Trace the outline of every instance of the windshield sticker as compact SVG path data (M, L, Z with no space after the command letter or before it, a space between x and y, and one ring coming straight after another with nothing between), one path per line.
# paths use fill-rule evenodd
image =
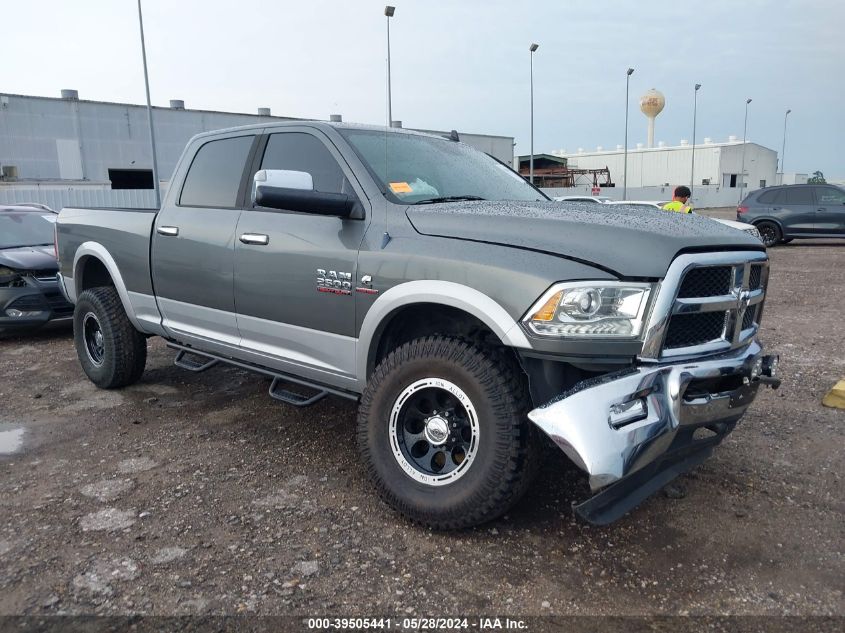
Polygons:
M392 192L397 194L404 193L412 193L412 189L410 185L406 182L390 182L389 185Z

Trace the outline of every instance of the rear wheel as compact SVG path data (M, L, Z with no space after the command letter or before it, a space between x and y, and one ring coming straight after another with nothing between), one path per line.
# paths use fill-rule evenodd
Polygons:
M134 328L126 314L116 289L112 287L98 287L84 291L78 298L74 312L74 341L80 363L88 378L98 387L107 389L122 387L138 381L144 371L147 355L146 338Z
M771 247L776 245L782 240L782 233L779 226L773 222L767 221L762 221L755 225L760 233L762 241L766 247Z
M501 515L521 497L535 473L538 460L537 436L526 416L528 406L526 386L517 366L493 352L459 339L437 336L413 340L390 353L376 370L362 398L358 418L358 442L372 481L385 501L411 519L438 529L455 529L477 525Z

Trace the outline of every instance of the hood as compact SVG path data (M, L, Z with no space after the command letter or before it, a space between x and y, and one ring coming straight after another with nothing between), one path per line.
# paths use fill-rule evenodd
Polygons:
M615 205L556 202L509 202L471 201L467 202L407 207L406 214L415 229L425 235L463 239L542 251L594 265L612 272L621 277L662 278L679 251L728 250L762 250L760 242L746 234L702 216Z
M0 266L8 267L14 269L24 271L28 270L49 271L58 271L58 264L55 257L54 248L51 244L47 246L35 246L0 249Z

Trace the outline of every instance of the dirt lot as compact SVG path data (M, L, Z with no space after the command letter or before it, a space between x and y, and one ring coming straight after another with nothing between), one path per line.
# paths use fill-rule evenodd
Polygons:
M172 614L431 615L654 614L843 615L843 458L845 413L819 404L826 390L845 375L845 338L841 311L845 292L845 242L796 243L772 250L772 278L762 337L769 350L781 354L784 383L779 392L764 391L739 427L708 462L613 526L595 529L572 519L569 501L585 495L585 479L560 456L550 458L530 495L505 518L477 530L438 534L409 524L376 499L367 482L353 442L355 405L335 398L301 412L267 397L268 380L234 368L215 368L198 376L172 366L173 353L153 339L147 369L141 383L121 391L98 391L82 374L67 330L0 342L0 435L10 445L14 429L22 429L22 449L0 460L0 614Z

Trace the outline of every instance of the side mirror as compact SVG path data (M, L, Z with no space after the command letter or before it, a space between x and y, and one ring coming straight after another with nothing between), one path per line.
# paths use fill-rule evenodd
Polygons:
M355 196L345 194L320 192L313 189L313 179L309 173L289 170L260 170L254 175L253 202L255 206L338 217L359 219L363 217L363 209Z

